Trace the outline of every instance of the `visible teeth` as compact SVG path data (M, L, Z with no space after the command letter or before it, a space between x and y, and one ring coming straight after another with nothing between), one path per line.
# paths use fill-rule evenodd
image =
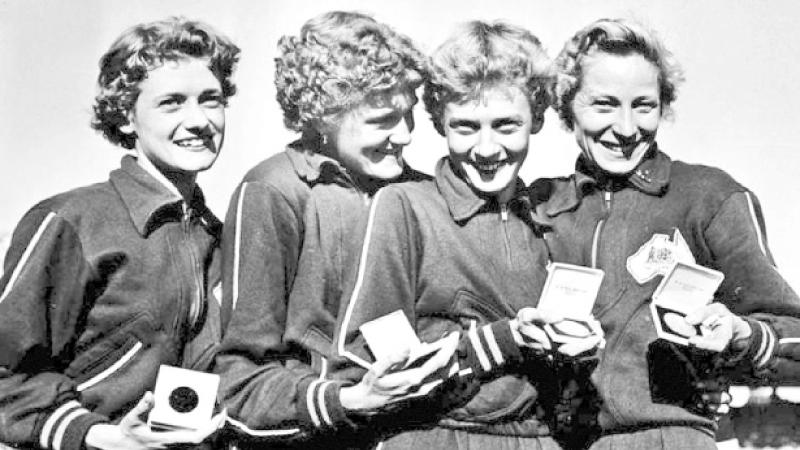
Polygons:
M499 161L494 163L485 164L477 163L476 166L477 168L482 171L492 171L498 169L500 165Z
M184 147L191 147L202 146L205 144L205 140L200 138L193 138L191 139L184 139L177 141L176 142L177 145Z

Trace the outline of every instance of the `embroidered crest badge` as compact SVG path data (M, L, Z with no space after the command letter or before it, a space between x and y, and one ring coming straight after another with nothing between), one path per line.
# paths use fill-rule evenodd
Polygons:
M632 255L628 257L626 265L628 271L639 284L644 284L659 275L665 275L671 266L677 261L694 264L696 262L687 243L678 229L676 228L671 239L667 234L655 234Z

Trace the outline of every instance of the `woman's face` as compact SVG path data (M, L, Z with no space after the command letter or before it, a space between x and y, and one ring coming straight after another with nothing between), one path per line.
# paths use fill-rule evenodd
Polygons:
M528 152L529 136L538 130L541 124L533 124L529 101L523 93L515 87L496 87L485 91L479 99L462 103L449 103L445 105L443 123L451 160L472 187L481 192L497 196L513 192L518 172Z
M356 107L345 113L329 136L329 140L332 145L331 156L338 160L342 165L357 176L364 176L378 180L390 180L398 177L402 172L404 164L402 153L403 148L411 142L411 132L414 127L412 112L416 99L412 92L396 92L371 98L370 101Z
M218 155L223 142L225 123L225 100L220 83L208 68L207 59L186 58L175 61L166 61L163 65L149 71L146 78L139 84L140 93L129 116L129 124L121 127L123 131L136 133L136 149L140 157L145 157L163 174L195 174L212 166Z
M599 52L583 61L583 76L580 89L576 94L571 106L574 114L574 127L576 139L585 156L596 163L603 171L612 174L627 174L637 167L654 140L661 116L658 75L658 68L638 53L623 56Z

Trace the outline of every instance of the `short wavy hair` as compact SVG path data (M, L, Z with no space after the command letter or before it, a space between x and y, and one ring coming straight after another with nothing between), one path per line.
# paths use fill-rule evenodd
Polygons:
M275 59L276 65L275 82L277 90L277 100L283 110L285 127L295 131L320 133L337 122L343 113L373 96L396 91L414 91L427 75L427 60L410 39L367 15L356 12L332 11L311 19L304 24L298 36L283 36L278 43L280 56Z
M236 93L236 86L232 83L231 77L239 57L240 49L228 39L203 22L189 20L179 17L173 17L165 20L136 25L123 32L100 59L98 82L99 91L93 106L94 115L91 126L100 132L111 142L127 149L135 148L136 134L123 132L120 128L128 124L128 115L133 108L140 92L139 85L147 76L149 71L161 66L166 61L176 61L185 58L208 58L208 68L219 81L225 100Z
M574 126L574 114L571 103L581 86L584 59L598 53L605 53L624 56L632 54L639 54L655 65L659 72L658 76L662 117L669 117L672 112L671 105L676 98L678 86L684 81L683 70L655 33L636 22L624 19L600 19L577 32L566 44L554 62L556 81L553 86L554 107L566 128L572 131Z
M443 116L445 105L452 102L461 103L478 99L486 89L501 86L512 86L518 88L529 99L533 120L541 120L549 104L549 86L552 80L551 62L538 38L525 29L502 22L489 23L480 21L471 21L459 27L431 56L431 75L425 86L423 98L426 108L437 131L444 136Z

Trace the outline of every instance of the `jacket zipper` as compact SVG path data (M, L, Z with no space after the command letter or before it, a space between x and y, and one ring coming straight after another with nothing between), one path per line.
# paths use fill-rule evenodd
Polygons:
M500 216L502 224L504 240L507 258L509 266L512 264L511 252L511 248L510 241L508 233L508 219L509 215L508 211L508 207L506 203L502 203L500 206Z
M598 252L600 241L600 236L608 217L610 216L612 200L612 195L611 191L605 191L604 196L605 218L599 220L596 225L592 240L591 261L591 268L597 268L598 260Z
M598 221L595 230L592 242L592 251L591 260L593 268L598 268L598 253L601 235L605 225L609 218L611 213L612 203L612 191L603 191L604 218ZM618 424L624 423L625 419L619 412L614 401L609 401L607 405L609 412ZM604 385L609 386L611 374L606 374ZM615 348L620 341L621 337L613 344ZM608 348L608 354L611 354L611 348Z
M203 296L202 280L200 278L200 271L198 267L198 263L190 237L190 229L192 210L190 207L184 206L183 224L184 236L187 251L189 256L194 287L194 294L190 300L188 315L188 324L193 328L199 318L199 314L202 308Z

